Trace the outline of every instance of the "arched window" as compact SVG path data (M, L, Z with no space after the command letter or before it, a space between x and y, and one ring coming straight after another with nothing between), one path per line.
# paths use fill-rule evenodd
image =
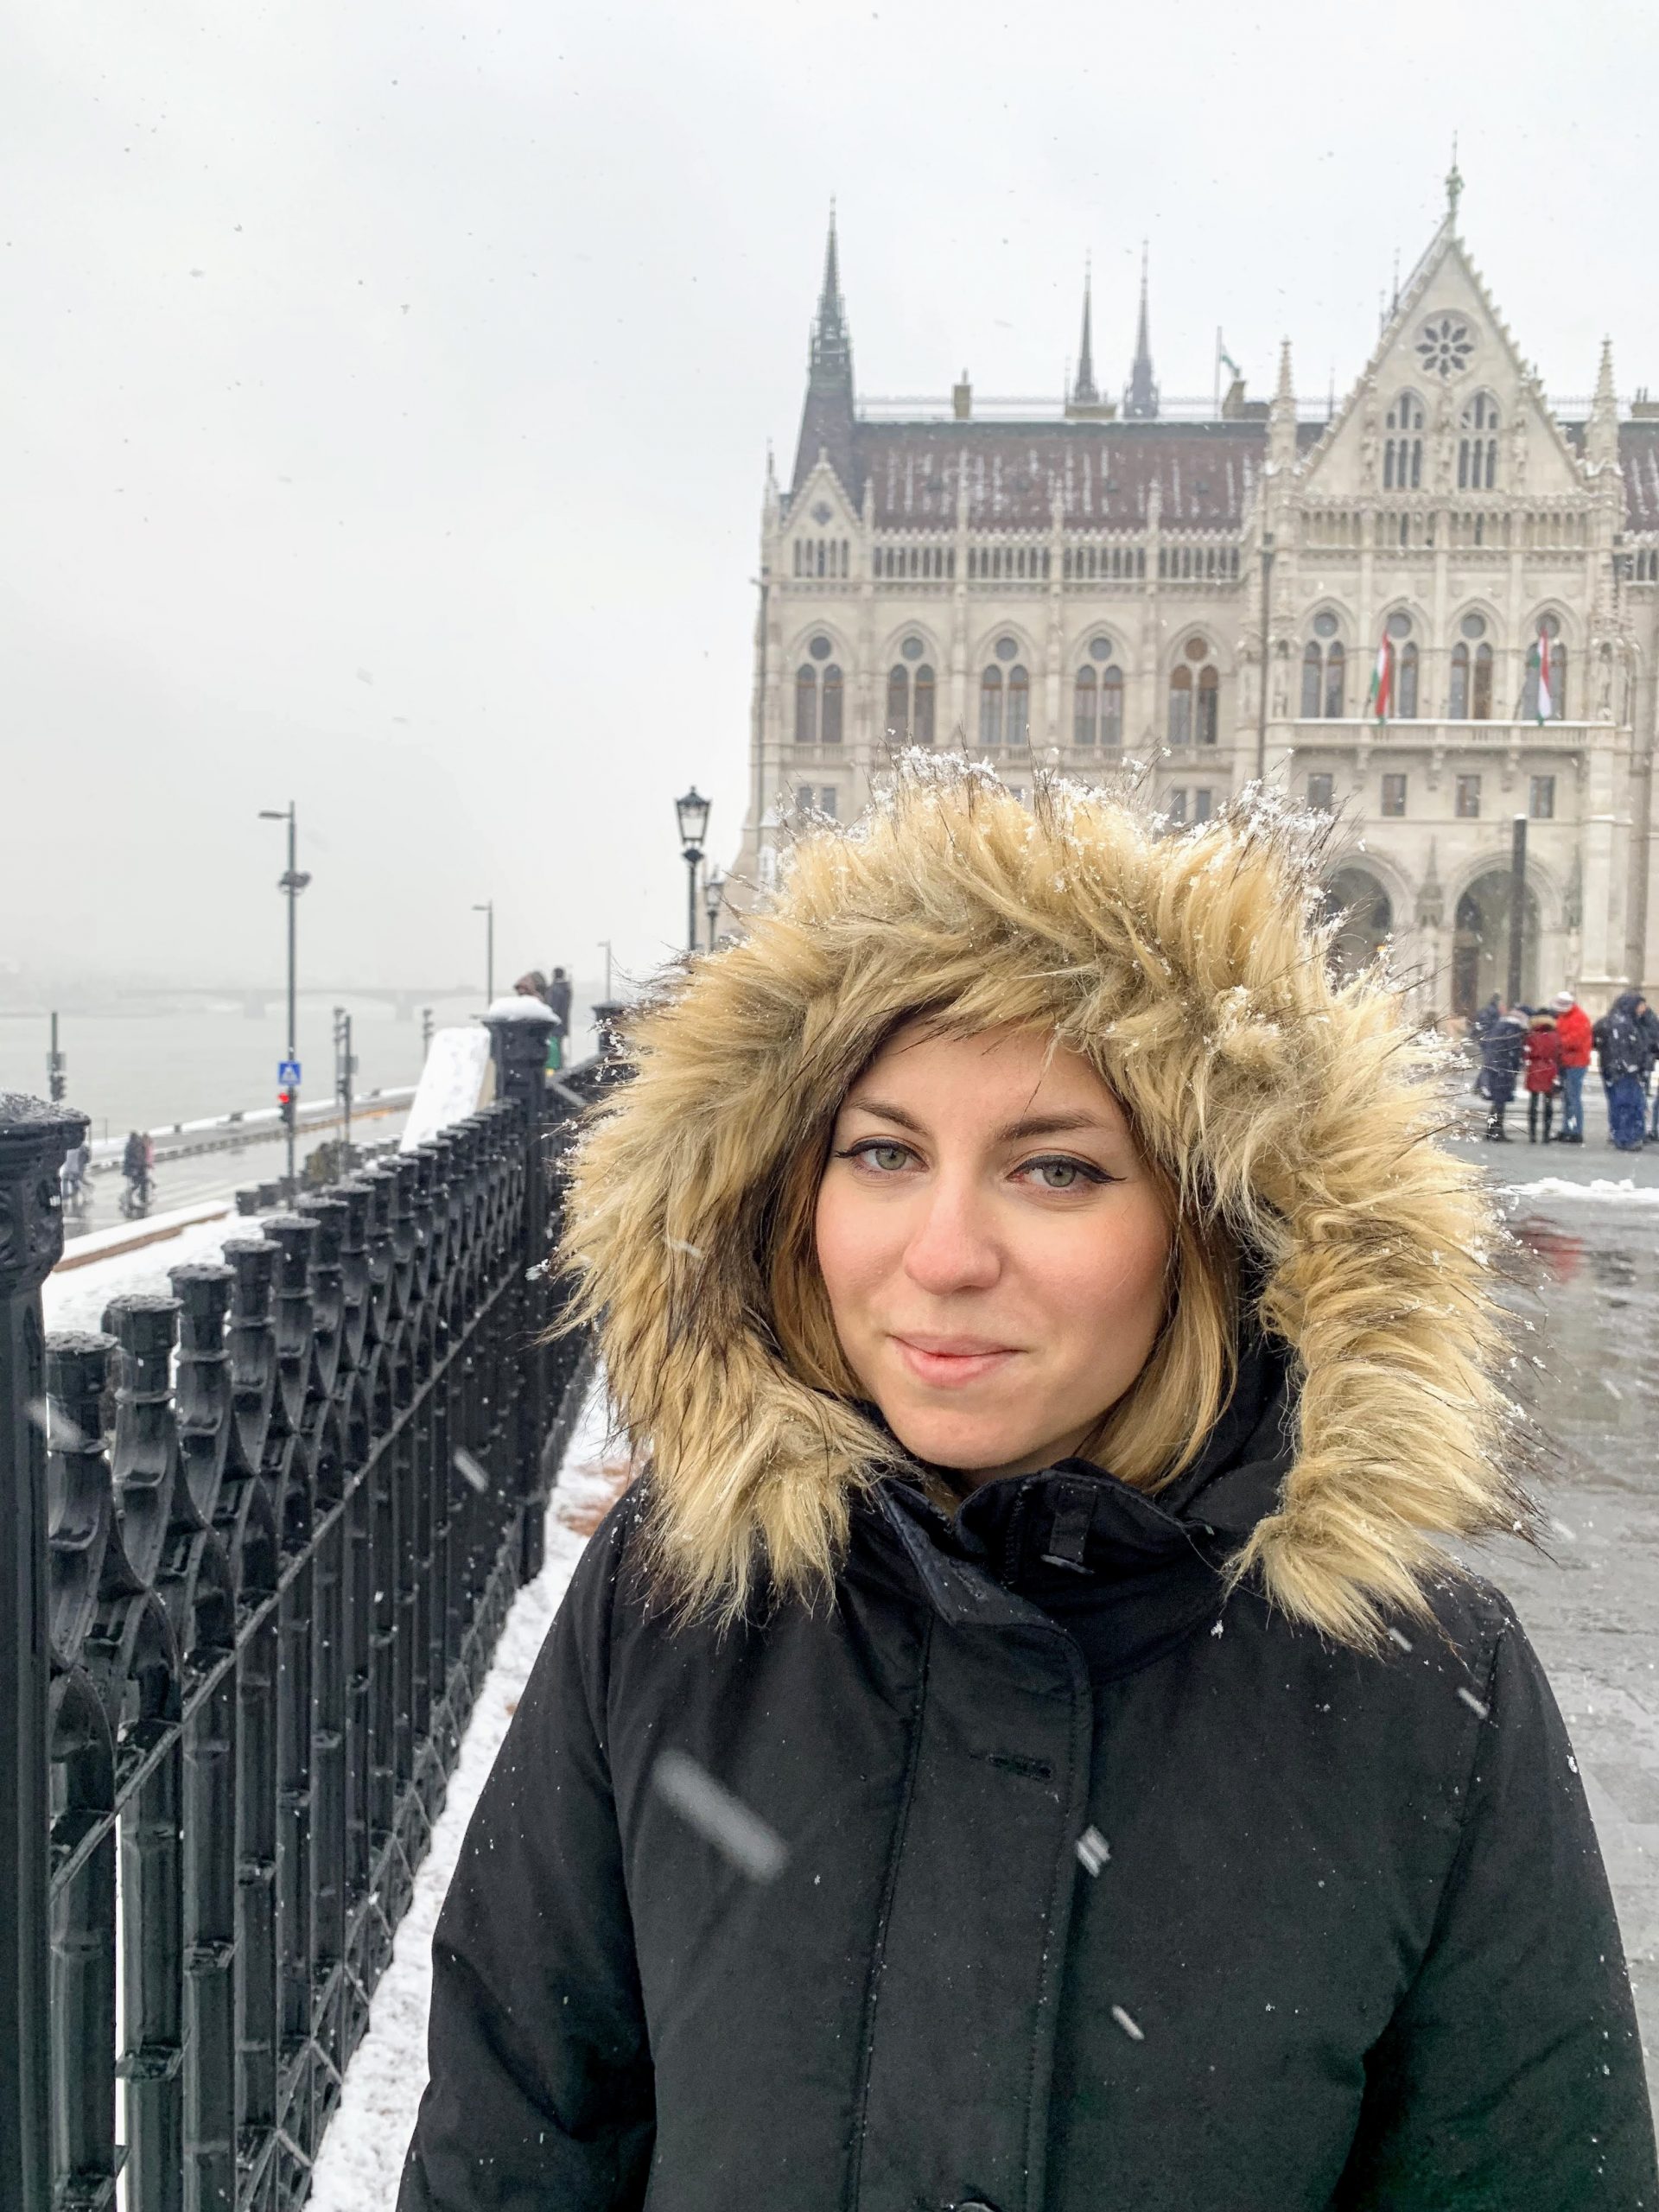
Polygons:
M1457 483L1459 489L1488 490L1496 487L1499 416L1496 398L1484 390L1475 394L1462 410Z
M1386 416L1383 488L1399 490L1420 488L1421 483L1422 440L1425 416L1422 403L1414 391L1408 390L1400 393Z
M982 676L980 709L980 744L988 747L998 747L1002 741L1003 714L1003 681L1001 668L988 664Z
M888 739L902 741L908 737L910 730L910 681L908 670L901 664L896 664L891 668L888 679L886 728Z
M1115 665L1109 665L1102 675L1100 732L1099 741L1102 747L1121 747L1122 741L1124 680L1122 670Z
M1078 747L1121 747L1123 688L1122 672L1114 663L1114 645L1110 639L1097 636L1087 645L1088 660L1077 671L1074 682L1073 744Z
M1313 634L1305 647L1302 674L1301 715L1303 719L1339 719L1344 715L1345 702L1345 654L1338 633L1338 618L1328 610L1322 610L1313 620Z
M820 742L825 746L840 744L842 737L842 672L837 665L831 664L824 669L821 690Z
M1536 719L1539 706L1540 644L1544 638L1548 639L1548 719L1565 719L1567 677L1567 648L1561 638L1560 619L1548 612L1539 617L1529 652L1522 711L1526 719Z
M804 664L798 671L796 683L794 741L798 746L813 746L817 741L817 672L810 664Z
M1099 684L1096 672L1093 667L1085 665L1076 675L1074 689L1073 745L1081 747L1095 746L1097 741Z
M924 663L917 667L913 677L912 724L912 741L918 746L931 747L935 735L935 674L930 664Z
M1029 680L1027 671L1022 664L1015 664L1008 671L1005 717L1005 742L1011 746L1024 744L1027 740L1029 729Z
M1218 733L1219 673L1213 662L1206 639L1196 635L1185 641L1181 658L1170 675L1167 742L1173 747L1216 744Z

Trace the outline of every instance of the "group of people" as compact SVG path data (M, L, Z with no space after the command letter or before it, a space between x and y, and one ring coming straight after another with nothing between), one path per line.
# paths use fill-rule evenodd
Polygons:
M547 1066L550 1072L563 1066L564 1046L569 1035L572 986L563 966L555 965L550 977L538 969L527 971L514 982L514 995L537 1000L547 1005L554 1015L555 1027L549 1042Z
M1585 1077L1593 1058L1606 1095L1611 1142L1621 1151L1659 1141L1659 1087L1656 1087L1649 1119L1649 1082L1659 1058L1659 1016L1639 991L1629 990L1594 1023L1570 991L1559 993L1549 1007L1505 1007L1496 993L1471 1020L1471 1036L1478 1045L1480 1065L1474 1088L1488 1103L1487 1142L1509 1141L1503 1117L1519 1087L1528 1100L1528 1141L1584 1142L1582 1100ZM1561 1101L1560 1127L1554 1129L1555 1100Z

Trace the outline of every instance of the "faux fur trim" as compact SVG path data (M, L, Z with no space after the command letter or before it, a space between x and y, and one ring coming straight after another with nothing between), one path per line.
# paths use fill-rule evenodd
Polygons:
M821 1141L849 1082L895 1017L942 1004L967 1031L1011 1022L1041 1026L1091 1059L1191 1206L1213 1209L1261 1263L1260 1321L1292 1346L1300 1378L1298 1448L1278 1501L1232 1563L1289 1616L1344 1643L1372 1644L1390 1612L1421 1613L1423 1579L1447 1565L1439 1539L1513 1527L1529 1513L1510 1468L1516 1411L1498 1381L1503 1346L1481 1179L1432 1140L1446 1107L1433 1046L1413 1034L1383 975L1338 984L1328 970L1309 824L1258 799L1179 834L1118 799L1048 779L1025 807L987 771L934 756L905 756L887 799L852 828L818 827L792 850L778 893L735 944L685 963L636 1012L624 1047L632 1071L597 1113L573 1159L562 1260L573 1281L571 1318L597 1325L613 1400L633 1444L651 1455L658 1559L684 1603L734 1613L762 1569L786 1592L825 1590L847 1541L850 1502L892 1449L862 1414L790 1373L770 1327L762 1258L777 1179L804 1142Z

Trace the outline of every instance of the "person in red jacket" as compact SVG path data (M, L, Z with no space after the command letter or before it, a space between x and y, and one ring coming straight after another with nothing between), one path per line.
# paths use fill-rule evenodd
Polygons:
M1538 1141L1538 1126L1541 1110L1543 1141L1550 1141L1554 1096L1560 1084L1561 1041L1554 1014L1541 1009L1532 1015L1524 1043L1524 1083L1528 1096L1529 1142Z
M1583 1142L1582 1098L1585 1072L1590 1064L1592 1048L1592 1024L1571 992L1563 991L1554 1000L1555 1024L1559 1041L1561 1097L1561 1123L1558 1141L1578 1143Z

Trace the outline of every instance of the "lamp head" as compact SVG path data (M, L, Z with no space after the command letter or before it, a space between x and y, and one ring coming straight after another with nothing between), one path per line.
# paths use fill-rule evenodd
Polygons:
M677 823L682 843L689 852L701 849L705 838L711 802L699 794L694 784L687 793L675 801Z

